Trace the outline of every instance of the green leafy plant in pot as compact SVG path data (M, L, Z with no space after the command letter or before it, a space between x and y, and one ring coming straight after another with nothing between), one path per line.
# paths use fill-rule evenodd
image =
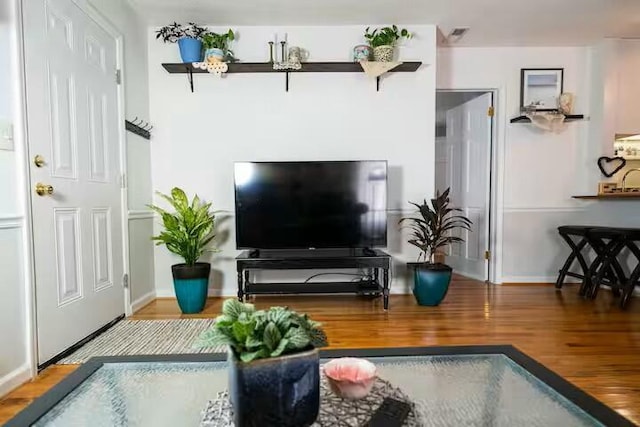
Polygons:
M173 281L177 299L182 312L186 314L197 313L203 310L206 302L211 264L198 261L206 251L215 251L207 247L214 237L215 221L215 213L211 211L211 203L202 202L196 194L190 203L183 189L174 187L169 196L158 192L157 194L164 199L174 208L175 212L171 213L155 205L148 206L160 215L165 229L158 235L153 237L157 245L165 245L169 251L183 258L185 262L172 266Z
M156 39L161 39L166 43L178 43L179 48L182 61L185 63L197 62L201 61L202 55L202 39L204 35L208 33L207 29L191 22L186 25L179 24L175 21L174 23L163 27L156 31Z
M233 51L229 49L229 42L234 41L235 39L235 34L230 28L226 33L220 34L213 32L208 32L203 35L202 40L205 51L204 56L204 60L207 61L211 58L215 61L234 62L235 60Z
M395 48L397 42L400 38L404 38L408 39L412 38L412 34L406 29L400 29L395 25L392 26L375 29L371 32L369 27L366 28L364 36L368 41L373 50L373 56L375 61L384 62L389 62L393 61Z
M205 347L227 345L229 349L229 392L234 414L236 426L310 426L318 416L320 398L319 380L320 381L318 348L327 346L327 338L319 323L312 321L306 314L301 314L284 307L272 307L267 310L256 310L252 304L244 304L234 299L224 301L221 317L217 318L214 325L202 334L196 346Z
M411 230L411 237L408 242L420 249L417 263L408 263L409 268L413 270L414 285L413 292L419 305L438 306L447 294L453 270L449 266L439 263L435 263L435 256L439 249L456 242L463 242L462 238L450 234L456 229L471 230L472 222L464 216L455 214L462 210L450 207L449 188L441 194L437 194L429 203L425 200L420 204L410 202L418 208L417 216L404 218L399 221Z

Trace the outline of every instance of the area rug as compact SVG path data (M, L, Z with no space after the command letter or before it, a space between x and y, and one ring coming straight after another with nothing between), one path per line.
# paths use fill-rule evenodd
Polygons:
M194 348L194 344L201 333L214 323L214 319L171 319L169 320L123 320L70 355L56 363L59 364L82 364L92 357L103 356L144 355L202 353L224 353L227 349L223 346L208 348Z

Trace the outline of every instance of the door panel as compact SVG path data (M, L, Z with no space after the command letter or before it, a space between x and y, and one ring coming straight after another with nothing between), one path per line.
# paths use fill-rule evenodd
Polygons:
M473 223L471 231L455 230L452 235L464 238L464 242L452 244L448 251L447 261L457 273L480 280L488 280L488 262L485 258L485 251L489 250L489 212L490 184L489 175L491 156L492 128L492 119L487 113L492 104L492 93L487 93L447 111L447 135L446 144L451 152L448 160L449 184L451 191L451 199L453 206L459 208Z
M38 154L46 158L43 167L30 166L31 184L33 189L40 183L52 186L53 194L38 195L32 192L32 204L39 364L45 362L124 313L124 292L121 281L123 273L121 208L122 192L119 181L119 138L117 88L115 78L117 46L115 39L95 23L71 0L29 0L24 6L25 27L31 29L25 35L25 50L29 139L29 154L31 158Z

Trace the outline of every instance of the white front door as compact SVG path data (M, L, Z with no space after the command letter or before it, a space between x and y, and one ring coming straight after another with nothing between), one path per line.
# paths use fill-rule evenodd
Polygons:
M486 93L448 111L446 122L446 142L440 150L447 164L445 181L450 188L452 205L463 210L463 214L473 222L471 231L457 230L456 235L463 238L466 242L454 244L450 247L446 261L457 273L479 280L489 280L489 263L485 253L489 252L490 220L490 179L492 132L492 117L488 114L493 103L492 93Z
M122 226L117 83L115 79L117 48L116 40L112 37L70 0L29 0L24 3L26 80L33 228L39 365L47 361L124 313ZM37 194L36 188L40 183L43 195ZM38 166L35 161L37 155L42 161Z

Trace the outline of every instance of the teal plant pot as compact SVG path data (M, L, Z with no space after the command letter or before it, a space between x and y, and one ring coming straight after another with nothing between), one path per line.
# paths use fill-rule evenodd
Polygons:
M208 62L210 58L213 60L224 61L225 58L225 54L223 50L218 48L209 48L205 50L204 57L204 62Z
M229 394L233 409L235 426L240 427L268 426L289 427L302 427L312 425L318 416L320 404L320 387L319 354L316 348L305 351L272 358L260 359L247 363L239 361L233 353L229 353Z
M211 267L209 263L197 263L191 267L185 264L172 265L172 271L174 284L174 288L179 307L184 314L192 314L201 312L204 308L207 301L209 277Z
M200 62L202 57L202 42L197 39L188 37L184 37L180 39L179 38L178 43L179 49L182 61L185 63Z
M452 275L452 268L444 264L412 263L408 265L413 269L413 276L414 282L413 293L418 304L422 306L438 306L445 297L448 291Z

